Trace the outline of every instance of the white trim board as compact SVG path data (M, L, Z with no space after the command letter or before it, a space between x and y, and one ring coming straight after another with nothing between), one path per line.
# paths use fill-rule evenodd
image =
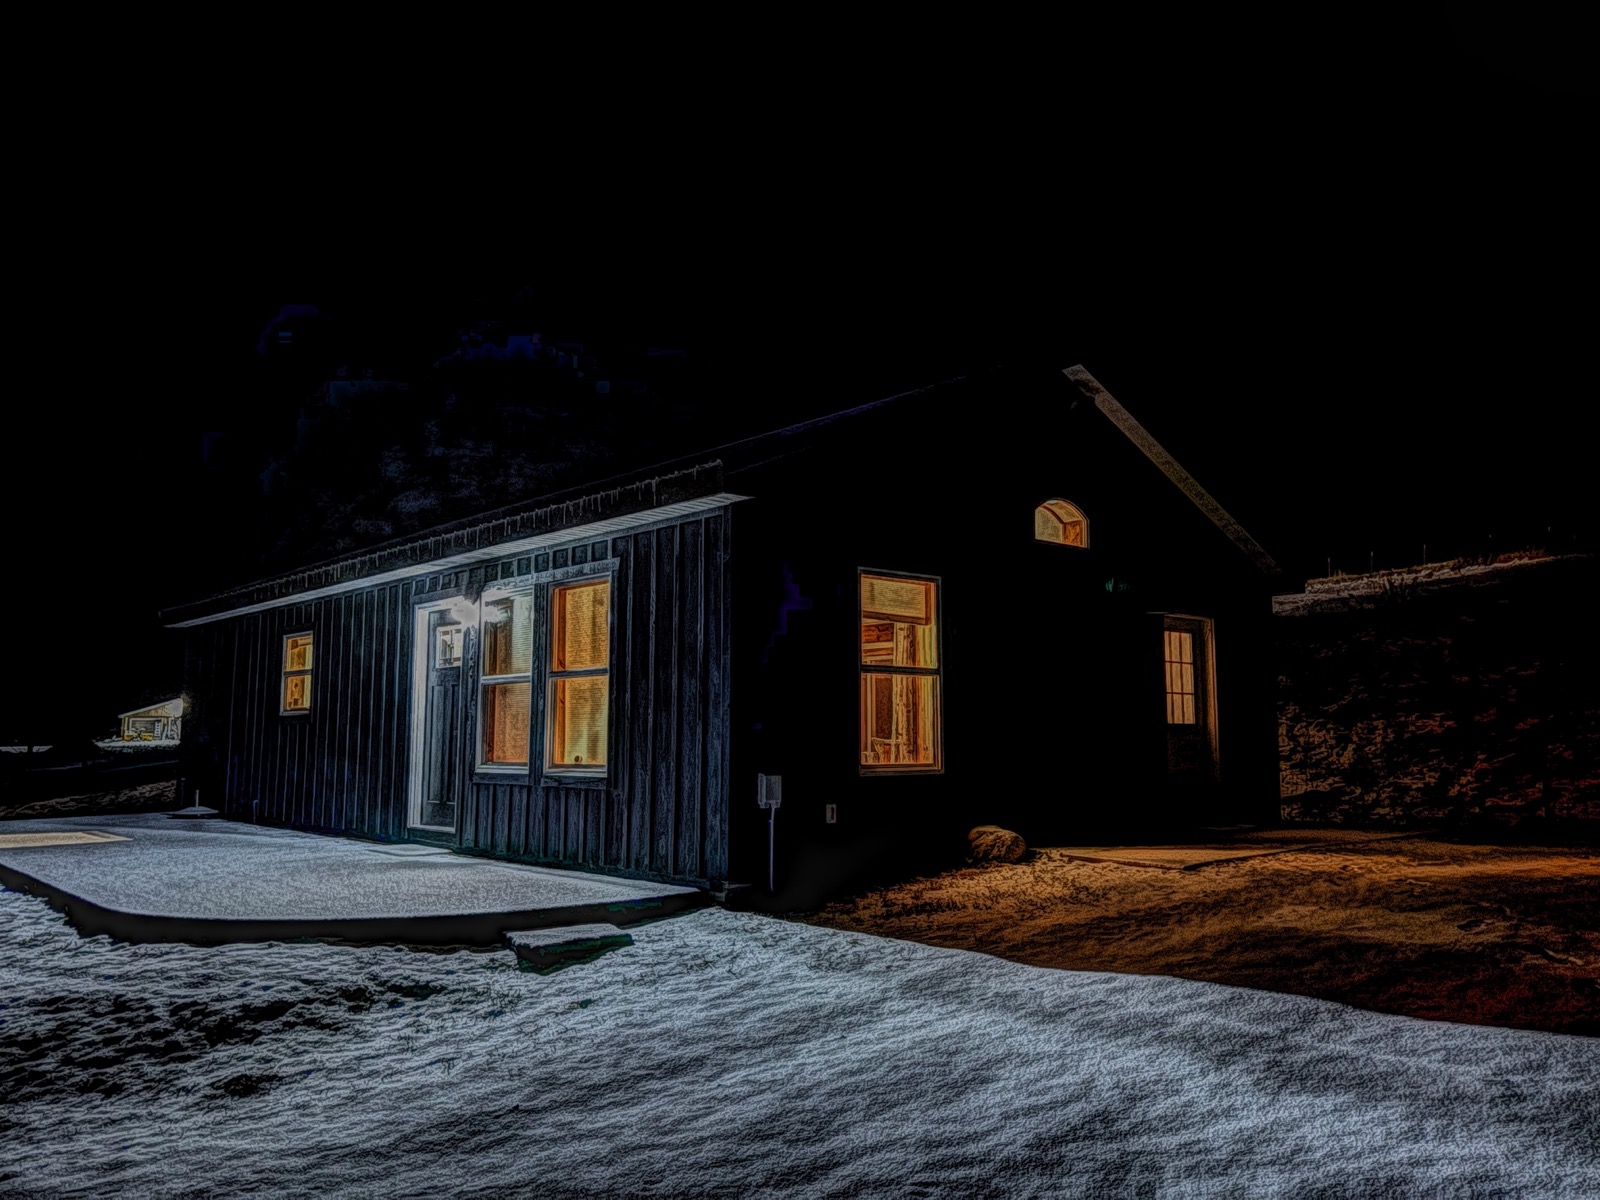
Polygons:
M679 517L726 507L749 496L723 492L690 500L672 503L643 511L513 540L330 585L171 624L167 628L186 628L394 582L415 576L498 559L569 542L578 542L601 535L644 527Z

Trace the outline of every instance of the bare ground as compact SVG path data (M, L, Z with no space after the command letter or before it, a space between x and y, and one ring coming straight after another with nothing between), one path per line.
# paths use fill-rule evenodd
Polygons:
M1373 1010L1431 1019L1600 1036L1600 849L1467 844L1419 837L1352 844L1330 843L1180 870L1073 860L1065 848L1037 849L1017 864L971 867L864 893L805 918L815 924L982 952L1034 965L1071 969L1168 975L1323 998Z
M92 791L20 802L9 802L0 795L0 819L35 819L170 810L176 806L177 785L174 780L150 782L132 787Z

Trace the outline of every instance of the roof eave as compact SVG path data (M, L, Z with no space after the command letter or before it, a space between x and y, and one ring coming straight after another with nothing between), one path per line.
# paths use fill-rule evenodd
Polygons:
M225 591L196 602L163 610L160 617L169 628L183 628L237 615L372 586L435 569L448 569L517 554L559 541L575 540L742 499L724 490L721 462L704 462L687 469L618 486L564 494L566 499L513 513L503 510L484 520L439 529Z
M1063 370L1063 374L1193 503L1267 576L1278 576L1282 570L1266 550L1189 473L1080 363Z

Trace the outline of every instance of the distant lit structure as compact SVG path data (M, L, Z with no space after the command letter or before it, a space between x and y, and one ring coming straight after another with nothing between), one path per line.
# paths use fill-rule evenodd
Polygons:
M119 736L124 741L157 741L176 742L180 740L183 710L182 699L172 699L119 715Z

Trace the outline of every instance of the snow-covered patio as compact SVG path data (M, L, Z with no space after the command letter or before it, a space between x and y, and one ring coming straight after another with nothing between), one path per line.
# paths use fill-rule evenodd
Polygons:
M320 937L413 943L496 945L506 930L597 921L619 923L702 905L708 898L699 889L564 870L554 870L454 854L443 848L409 844L390 845L216 819L175 819L160 813L0 821L0 881L65 906L78 930L133 941L227 942Z
M635 944L547 976L519 969L510 951L422 952L391 947L264 943L203 948L83 939L39 899L0 892L0 1130L0 1192L8 1195L673 1196L1575 1196L1600 1194L1600 1040L1385 1016L1318 1000L1157 976L1058 970L714 908L632 927Z

